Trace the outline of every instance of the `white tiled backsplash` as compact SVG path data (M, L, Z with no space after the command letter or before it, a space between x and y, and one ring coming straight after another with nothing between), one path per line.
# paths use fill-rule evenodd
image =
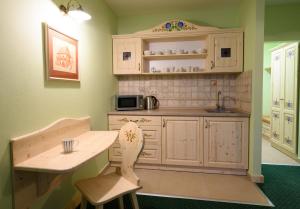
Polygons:
M217 98L217 92L220 91L222 92L221 98L226 95L225 107L229 108L236 107L248 110L247 107L251 105L251 73L245 72L247 73L228 75L223 74L215 75L210 75L206 74L200 75L143 75L118 77L118 94L141 94L145 96L150 95L156 96L160 102L160 107L167 108L200 108L215 107ZM222 104L222 98L219 103Z

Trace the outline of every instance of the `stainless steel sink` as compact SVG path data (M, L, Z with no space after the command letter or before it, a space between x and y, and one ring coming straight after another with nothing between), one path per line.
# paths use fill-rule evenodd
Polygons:
M237 113L237 111L233 109L206 109L205 111L209 112L210 113Z

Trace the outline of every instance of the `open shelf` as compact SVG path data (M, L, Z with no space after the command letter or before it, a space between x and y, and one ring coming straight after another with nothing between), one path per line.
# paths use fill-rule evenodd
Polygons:
M207 57L207 53L203 53L201 54L178 54L162 55L144 55L143 58L147 60L163 60L180 59L205 59Z

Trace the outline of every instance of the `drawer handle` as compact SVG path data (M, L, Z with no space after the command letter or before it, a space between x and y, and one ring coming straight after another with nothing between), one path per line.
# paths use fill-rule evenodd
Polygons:
M143 122L141 123L146 122L151 122L151 120L143 118L141 118L140 122Z
M276 139L278 136L279 135L275 132L273 132L273 135Z
M118 121L123 122L128 122L130 121L126 118L121 118L123 119L119 119Z
M134 122L135 123L139 122L139 120L130 120L130 122Z
M144 133L144 137L151 137L153 135L149 134Z
M152 156L152 154L148 153L143 151L142 153L141 151L141 155L144 156Z

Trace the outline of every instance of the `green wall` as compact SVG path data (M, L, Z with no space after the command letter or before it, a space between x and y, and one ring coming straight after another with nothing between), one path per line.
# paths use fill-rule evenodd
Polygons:
M196 8L192 10L174 11L168 11L150 15L128 16L122 16L118 18L118 34L123 34L132 33L143 30L151 28L163 22L168 20L177 18L192 22L199 25L206 25L218 27L230 28L239 27L239 5L227 4L221 2L218 4L210 5L204 5L200 8Z
M251 110L250 127L249 150L249 174L253 176L261 176L261 126L262 106L263 66L263 53L264 31L264 12L265 0L242 0L240 9L241 15L241 24L244 29L244 67L245 71L252 71L252 99Z
M277 5L267 5L265 13L265 41L291 41L300 39L300 26L299 22L300 18L300 2L296 3L289 3Z
M91 1L83 1L83 6L92 16L92 20L80 24L62 15L52 0L28 0L24 1L14 0L2 0L1 5L1 35L0 44L1 48L0 55L1 66L0 73L0 174L0 209L12 209L12 195L10 153L9 140L13 137L19 136L45 126L62 117L77 117L90 115L92 120L92 129L97 130L107 129L106 113L111 107L112 96L115 92L115 80L112 74L112 52L111 35L117 33L117 19L103 0ZM44 79L45 65L42 32L42 22L46 22L57 29L79 40L79 66L81 82L59 81L48 81ZM105 154L90 162L73 175L65 180L61 186L35 203L33 208L40 209L63 209L71 199L75 192L73 184L75 180L84 176L95 175L107 160L107 152ZM60 0L55 2L59 4Z

